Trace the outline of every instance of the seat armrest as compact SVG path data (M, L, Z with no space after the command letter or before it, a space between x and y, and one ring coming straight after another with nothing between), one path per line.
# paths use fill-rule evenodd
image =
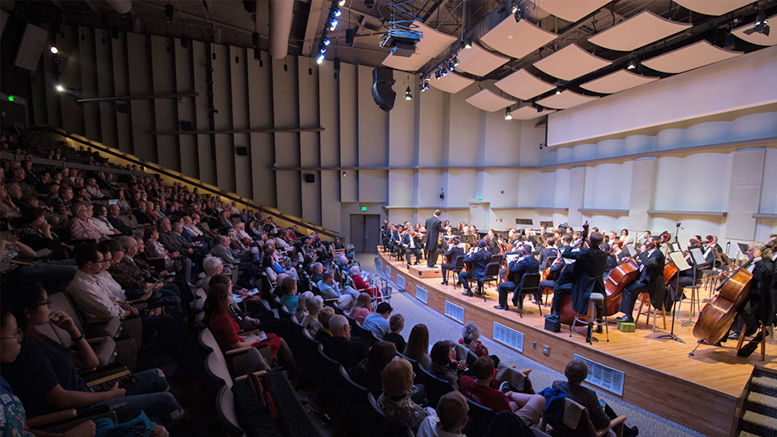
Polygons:
M68 409L26 419L27 426L34 429L39 428L48 424L54 423L66 420L77 418L77 411L74 409Z
M244 353L252 348L254 346L247 346L241 348L233 349L229 350L224 353L225 356L232 356Z
M624 423L627 418L624 414L611 420L609 425L606 428L596 431L597 437L601 437L608 433L612 429L617 429L615 433L617 437L622 437L623 427Z

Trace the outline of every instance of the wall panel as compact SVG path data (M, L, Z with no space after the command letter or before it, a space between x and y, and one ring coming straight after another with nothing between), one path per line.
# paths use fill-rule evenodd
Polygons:
M450 96L450 116L448 162L450 166L462 166L475 165L477 161L480 141L480 110L464 101L478 90L477 85L473 84L460 92Z
M74 26L62 25L63 37L61 33L57 40L57 46L60 51L58 56L60 60L59 69L61 73L59 81L67 91L59 93L59 103L61 107L62 126L67 131L83 135L85 130L83 106L77 102L82 84L81 79L81 70L79 58L79 28Z
M175 81L174 54L172 46L175 40L153 35L150 36L152 67L152 76L153 94L159 95L172 94L176 92ZM176 100L172 99L155 99L152 101L154 108L155 131L178 131ZM178 147L178 137L170 135L156 136L157 150L157 158L156 162L165 167L173 170L180 171L180 151Z
M357 99L359 118L357 127L358 131L358 166L386 166L388 162L388 123L389 117L388 113L380 109L375 103L371 93L371 88L373 81L373 67L358 66L357 73ZM403 93L397 93L397 101L402 100ZM363 180L360 175L360 182Z
M214 127L216 131L223 131L232 129L232 120L231 87L230 81L231 75L229 51L230 47L221 45L211 44L212 53L213 101L214 109L219 112L214 112ZM215 141L216 180L219 187L228 191L235 192L235 175L234 146L232 134L215 134Z
M98 89L97 76L95 60L96 55L95 40L95 34L93 30L89 28L79 27L80 42L79 43L79 58L81 82L80 84L81 94L82 98L93 98L99 96ZM82 105L84 120L84 132L85 136L98 142L102 142L100 123L100 117L99 104L95 103L91 103Z
M444 155L442 147L443 139L443 130L447 123L443 118L448 113L443 110L444 92L434 88L430 88L426 92L414 94L415 100L419 100L418 129L418 157L417 164L420 166L438 166L443 165L443 162L447 163L447 155Z
M193 79L192 56L191 42L185 47L181 47L180 39L176 38L172 44L174 50L175 92L181 94L193 92L195 88ZM197 137L190 135L180 135L178 139L179 160L182 173L198 179L199 171L197 143ZM180 121L188 121L196 128L195 102L194 98L178 98L176 122L172 130L180 130Z
M229 63L230 63L232 125L234 129L248 129L250 125L248 111L248 97L247 54L245 48L237 47L230 47ZM233 155L235 162L235 192L241 196L252 198L251 161L250 155L240 156L233 150ZM234 148L243 147L250 150L250 135L245 133L237 133L233 135Z
M129 95L146 95L153 94L153 90L151 78L150 55L149 41L147 36L133 33L127 33L127 55ZM133 100L129 103L132 120L131 124L133 144L132 154L142 159L154 162L158 157L156 150L156 139L150 132L155 131L154 114L154 105L152 100Z
M114 97L114 75L118 73L113 71L112 54L112 44L110 31L102 29L94 29L95 41L95 59L97 82L97 87L96 92L98 97ZM117 126L115 102L102 102L96 105L99 109L99 114L101 142L106 145L115 148L120 148L117 136Z
M212 45L192 40L192 67L194 90L198 95L194 101L196 121L194 128L198 131L206 131L210 130L208 93L206 69L209 62L209 47ZM196 136L198 155L199 178L203 181L210 184L216 184L216 161L212 136L200 134Z
M482 160L483 165L496 165L501 166L520 165L520 160L521 122L516 120L505 120L503 112L497 111L498 112L485 113L485 124L483 149L484 151L484 156Z
M298 66L299 92L298 102L299 108L299 126L304 127L315 127L319 125L319 69L311 67L311 59L300 57ZM315 178L315 182L309 183L302 180L301 185L301 196L302 218L313 223L321 223L321 185L320 172L309 172ZM300 165L305 166L316 167L320 166L320 158L319 133L304 133L300 133ZM300 179L305 176L301 172Z
M253 198L261 204L276 207L277 203L276 174L271 169L275 161L274 135L266 133L250 133L250 140L251 178ZM251 129L268 128L273 127L273 103L272 66L270 62L258 60L252 56L248 56L247 62L248 82L248 110ZM269 58L268 54L264 53L264 58Z
M358 165L358 127L360 120L360 115L357 100L357 66L349 64L341 64L341 70L339 74L340 134L340 167L352 167ZM341 195L341 202L357 202L358 178L355 171L348 171L340 183ZM343 222L343 226L351 226L348 224Z
M297 57L288 56L284 59L272 59L273 91L273 107L274 123L276 127L290 128L299 126L299 106L294 103L299 101L297 70ZM276 172L277 208L287 213L298 217L302 215L300 195L301 186L299 171ZM278 167L298 167L300 160L300 154L299 133L274 133L275 157Z
M110 38L113 73L113 96L126 96L130 95L129 81L128 57L127 45L128 37L126 33L120 33L118 38ZM132 128L132 115L129 102L118 102L110 104L115 112L117 136L117 144L119 149L128 153L133 153L134 149L133 133Z
M340 112L339 99L339 80L334 80L334 64L330 61L324 61L319 67L318 79L319 97L319 123L324 130L319 134L320 144L320 162L322 166L338 166L340 162L340 146L339 141L340 121L339 116ZM340 230L340 171L321 171L320 175L321 213L321 225L329 229Z
M414 165L423 145L415 143L415 127L417 99L409 100L404 99L405 90L408 84L412 84L413 77L406 73L395 71L394 76L396 82L394 86L397 95L393 109L388 113L389 125L387 132L389 143L388 148L389 152L388 161L388 166L398 166L409 167Z

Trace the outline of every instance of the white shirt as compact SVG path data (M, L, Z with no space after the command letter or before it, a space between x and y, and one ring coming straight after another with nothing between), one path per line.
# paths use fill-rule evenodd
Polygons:
M125 291L122 289L121 285L116 282L112 277L109 272L103 271L96 275L95 276L99 284L100 284L110 293L111 297L114 302L125 301L127 300Z
M754 258L750 264L748 265L747 270L748 272L753 273L756 263L762 260L762 257L756 257L758 258Z
M419 427L416 437L465 437L465 434L456 434L445 431L438 427L439 417L431 415L424 419L424 420Z
M87 319L117 317L122 318L129 314L121 308L113 299L109 291L105 289L96 277L82 271L78 269L66 292L76 306L84 315Z
M184 226L184 230L192 237L198 237L203 235L202 231L196 227L194 226Z
M93 217L89 219L89 223L90 223L102 233L107 236L110 235L114 235L115 233L114 227L109 223L107 219L102 219L97 217Z

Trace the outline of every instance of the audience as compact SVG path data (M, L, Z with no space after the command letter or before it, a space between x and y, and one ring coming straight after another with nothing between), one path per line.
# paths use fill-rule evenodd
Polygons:
M383 339L386 333L388 333L390 326L388 319L391 315L393 309L388 302L381 302L377 307L375 312L365 317L364 321L362 323L363 327L371 332L377 339Z
M362 361L352 368L348 372L352 380L356 383L368 389L373 395L377 399L383 391L382 379L381 375L386 365L394 359L396 355L396 348L394 344L384 341L378 341L371 346L366 359Z
M415 437L464 437L463 430L468 422L468 418L469 406L464 395L457 391L453 391L446 394L441 397L436 408L436 415L430 415L422 422Z
M403 352L403 355L418 362L419 365L428 370L431 365L431 360L428 353L429 347L429 335L427 327L422 324L417 324L412 329L407 341L407 344Z
M390 317L389 322L389 332L384 335L382 340L390 342L395 344L398 351L404 351L406 346L406 342L401 335L401 333L404 328L405 318L400 314L395 314Z
M362 325L367 316L371 315L371 308L372 304L370 295L366 293L361 293L356 301L351 308L349 312L349 317L356 319L359 324Z
M388 417L393 420L409 427L413 433L417 432L420 425L429 414L427 410L414 402L411 398L411 390L413 386L413 368L409 361L398 357L387 364L382 373L383 392L377 400L379 406Z
M462 371L466 370L466 363L455 361L454 345L450 342L446 341L439 341L433 346L429 355L431 362L428 370L433 375L448 382L457 390L459 390L457 370Z
M356 337L351 337L350 326L347 319L341 315L336 315L329 320L329 328L332 336L321 343L327 356L339 362L347 369L349 369L357 364L367 357L368 347L362 340Z

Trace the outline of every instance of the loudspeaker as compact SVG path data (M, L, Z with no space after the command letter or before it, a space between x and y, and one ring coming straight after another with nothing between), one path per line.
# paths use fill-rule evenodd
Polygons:
M314 183L315 181L315 175L311 173L309 173L304 175L304 181L307 183Z
M352 47L354 43L355 31L352 29L346 29L345 38L345 42L346 46L351 47Z
M393 107L396 95L392 88L394 83L393 76L393 70L386 67L375 67L373 71L373 78L372 93L375 103L384 111L390 111Z
M248 155L248 151L247 147L242 146L238 146L235 150L237 155L240 156L246 156Z
M15 61L15 66L33 71L36 70L43 50L46 45L47 31L37 26L28 23L25 28Z
M191 121L180 121L180 129L183 131L192 131L194 130L193 125Z

